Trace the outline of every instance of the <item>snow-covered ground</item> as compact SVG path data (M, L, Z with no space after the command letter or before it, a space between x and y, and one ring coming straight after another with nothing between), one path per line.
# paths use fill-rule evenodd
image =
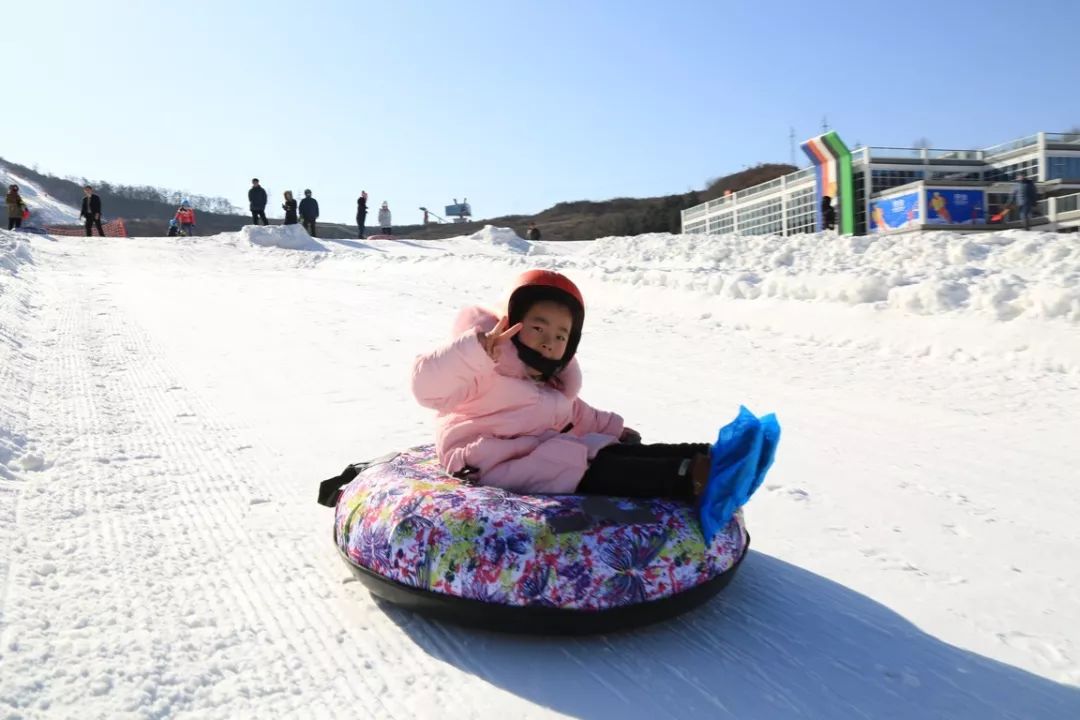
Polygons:
M875 239L648 236L571 244L530 243L497 228L447 241L313 241L297 228L271 227L206 238L143 239L57 238L0 232L0 710L9 717L178 717L1057 718L1080 718L1080 495L1080 245L1076 236L1013 232L961 236L939 233ZM373 601L339 560L331 538L332 511L315 505L316 484L351 462L432 438L432 416L409 398L407 376L412 355L444 340L460 305L498 302L511 278L530 266L560 269L580 284L589 307L580 357L588 401L620 412L650 441L709 440L742 402L757 412L777 411L785 430L776 466L747 509L752 553L723 595L696 612L657 627L605 637L551 639L505 636L441 625Z
M6 166L0 163L0 183L5 193L9 185L14 184L19 186L21 195L31 213L28 224L37 226L80 223L79 210L70 206L51 196L34 183L13 172Z

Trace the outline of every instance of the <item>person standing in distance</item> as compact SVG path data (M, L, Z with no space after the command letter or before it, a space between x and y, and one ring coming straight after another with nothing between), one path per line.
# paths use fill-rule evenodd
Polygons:
M304 197L299 204L299 213L303 226L312 237L317 237L316 226L316 220L319 215L319 209L317 201L312 196L312 191L306 188L304 192Z
M84 186L84 197L82 200L80 218L85 218L85 233L87 237L92 236L92 228L96 225L99 235L103 237L105 236L102 226L101 217L101 211L102 207L100 197L94 193L91 185Z
M252 178L252 186L248 193L251 213L254 225L259 225L261 220L261 225L268 225L268 221L265 212L268 199L265 189L261 186L258 178Z
M297 224L297 201L294 199L292 191L284 191L284 202L281 206L285 213L283 225L293 225Z
M24 210L27 208L21 196L17 185L10 184L6 196L6 203L8 215L8 230L12 230L21 228Z
M1025 230L1030 230L1031 219L1035 211L1038 200L1038 194L1037 189L1033 181L1026 174L1020 173L1018 181L1018 185L1014 191L1012 199L1013 203L1018 209L1021 218L1022 218Z
M356 218L358 226L359 239L363 239L365 230L366 216L368 211L367 206L367 199L368 195L366 191L362 191L357 203L357 213Z
M382 234L390 235L392 230L392 219L391 212L388 206L388 202L384 201L381 206L378 215L378 219L381 229Z

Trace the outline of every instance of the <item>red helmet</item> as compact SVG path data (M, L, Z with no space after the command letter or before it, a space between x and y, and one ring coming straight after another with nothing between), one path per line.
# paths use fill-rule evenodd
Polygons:
M533 269L525 272L516 279L508 300L507 312L508 320L511 326L522 320L530 307L537 302L547 300L558 302L565 305L570 309L573 321L565 353L559 361L555 361L558 366L550 374L557 372L567 365L575 355L581 336L585 310L584 300L580 291L574 283L565 276L555 271L539 269ZM523 346L515 342L521 355ZM540 360L533 355L531 365ZM524 354L522 359L528 362Z

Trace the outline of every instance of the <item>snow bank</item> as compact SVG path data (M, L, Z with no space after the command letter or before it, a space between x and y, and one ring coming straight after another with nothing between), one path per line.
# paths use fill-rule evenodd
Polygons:
M241 240L253 245L264 247L275 247L292 250L326 251L326 247L314 239L299 225L255 226L255 225L244 226L237 234Z
M485 225L482 229L468 236L469 240L497 247L502 247L513 253L522 254L529 254L531 247L531 243L517 235L512 229Z
M920 315L973 314L1004 321L1020 317L1080 322L1080 243L1075 235L1011 231L973 234L934 232L878 237L841 237L825 234L791 236L679 235L660 234L605 238L589 244L584 253L552 263L563 267L598 268L614 282L692 289L734 299L767 298L889 307Z
M31 282L19 272L33 263L29 245L17 233L0 230L0 479L12 480L25 461L22 457L26 442L25 434L27 402L30 390L34 358L24 350L27 323L32 311L31 294Z

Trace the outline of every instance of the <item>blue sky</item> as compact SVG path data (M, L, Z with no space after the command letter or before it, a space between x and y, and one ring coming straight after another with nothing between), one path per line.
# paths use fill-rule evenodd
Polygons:
M368 190L373 205L388 200L396 223L419 222L421 205L437 208L467 195L478 217L537 212L559 201L675 193L703 187L707 179L764 161L789 161L789 127L800 140L820 132L823 116L848 144L902 145L926 136L936 148L988 146L1040 130L1061 131L1080 125L1076 46L1080 4L1074 0L951 1L947 3L748 1L441 2L330 0L324 2L100 0L89 2L38 1L5 3L1 45L8 72L0 118L0 156L58 174L162 186L229 198L244 208L251 176L259 176L276 199L284 189L313 188L326 221L351 221L360 189Z

